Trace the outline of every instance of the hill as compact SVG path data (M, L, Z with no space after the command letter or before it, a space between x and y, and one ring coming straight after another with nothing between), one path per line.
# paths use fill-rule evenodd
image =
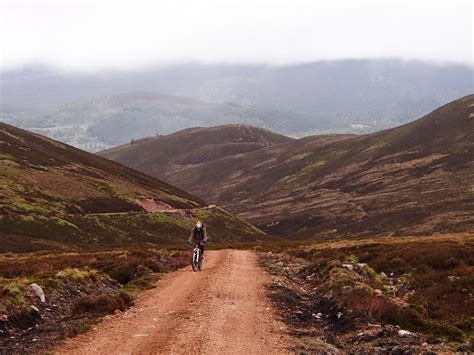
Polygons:
M185 128L235 123L244 123L269 129L285 135L302 136L331 133L369 133L407 123L454 99L473 92L473 67L458 65L438 65L424 62L393 59L361 59L357 60L332 60L293 65L270 66L262 65L219 65L187 64L131 71L119 71L95 73L69 73L43 67L29 67L0 73L0 120L50 137L90 151L96 151L128 142L132 139L159 134L168 134Z
M112 160L116 160L125 165L133 166L138 170L145 171L149 174L157 176L164 180L169 179L178 184L192 188L196 191L200 191L200 186L193 183L194 168L208 164L213 161L245 154L259 149L289 142L294 139L259 128L238 124L236 125L226 125L207 128L191 128L170 135L155 137L150 137L134 141L133 144L129 144L110 149L99 153L100 155Z
M220 208L210 208L200 199L172 186L119 164L50 139L5 124L0 122L0 251L28 251L46 249L81 248L103 248L145 245L175 245L184 242L196 218L204 219L215 241L236 240L244 241L262 238L265 234ZM146 213L151 210L158 213Z
M207 161L189 162L173 172L159 171L164 161L151 159L151 143L122 149L122 153L109 156L157 176L166 176L166 180L209 200L223 205L271 233L291 238L306 238L393 234L400 235L474 231L474 192L472 183L474 174L474 95L470 95L443 106L422 118L406 125L364 136L347 136L336 135L308 137L272 145L240 154L226 155ZM173 162L175 157L168 154L167 159Z

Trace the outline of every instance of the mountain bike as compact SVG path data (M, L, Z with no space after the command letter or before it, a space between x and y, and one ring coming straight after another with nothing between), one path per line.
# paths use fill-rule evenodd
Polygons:
M192 259L191 264L193 271L201 271L202 269L202 255L200 247L200 243L195 243L194 246L192 255Z

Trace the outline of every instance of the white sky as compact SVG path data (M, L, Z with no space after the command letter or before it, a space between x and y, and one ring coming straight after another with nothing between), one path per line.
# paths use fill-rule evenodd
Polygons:
M473 1L448 0L435 2L422 0L362 2L358 1L242 0L97 1L52 1L0 0L0 69L7 69L31 63L43 63L67 69L84 70L105 69L129 69L146 65L190 61L213 62L264 62L277 64L339 58L394 57L429 60L439 62L455 62L473 65Z

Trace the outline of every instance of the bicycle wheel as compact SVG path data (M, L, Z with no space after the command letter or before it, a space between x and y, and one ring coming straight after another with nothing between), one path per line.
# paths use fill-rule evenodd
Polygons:
M199 271L199 263L200 255L199 250L194 250L193 253L192 257L192 261L191 263L193 271L195 272Z

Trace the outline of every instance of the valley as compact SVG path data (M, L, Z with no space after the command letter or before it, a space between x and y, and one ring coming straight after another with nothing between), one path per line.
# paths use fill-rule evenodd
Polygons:
M147 137L101 152L102 157L6 124L0 124L1 169L0 210L0 350L10 352L100 353L113 349L117 352L177 352L195 349L197 339L203 352L255 351L265 353L378 351L383 352L443 352L472 350L473 258L473 120L474 95L469 95L448 104L407 125L367 135L324 135L297 139L244 124L191 128L168 135ZM202 272L192 273L186 240L197 218L203 221L211 237ZM240 329L237 336L228 337L221 329ZM186 337L179 335L178 329L186 329Z
M472 232L474 200L472 177L474 173L474 119L474 96L470 95L450 103L411 123L395 128L367 135L329 135L293 139L252 127L240 125L186 130L168 136L147 138L99 153L103 156L167 181L209 201L223 206L253 223L268 233L290 239L322 239L382 235L426 235L449 232Z
M0 355L118 355L197 354L202 355L357 354L392 355L474 354L474 120L473 3L467 0L411 1L252 0L246 1L193 0L99 1L0 0Z

